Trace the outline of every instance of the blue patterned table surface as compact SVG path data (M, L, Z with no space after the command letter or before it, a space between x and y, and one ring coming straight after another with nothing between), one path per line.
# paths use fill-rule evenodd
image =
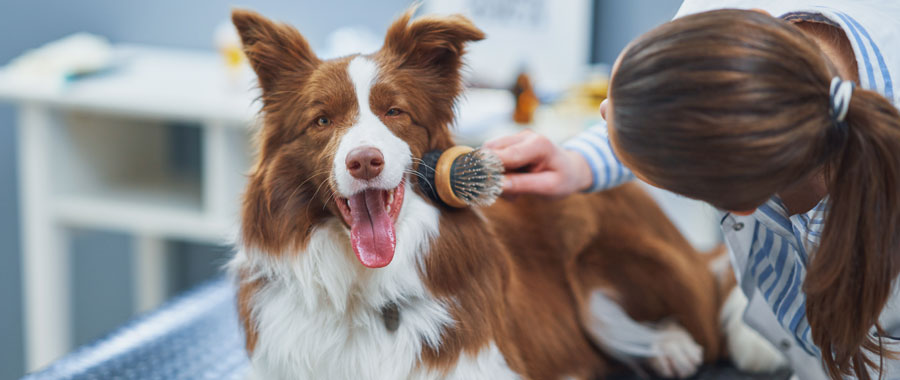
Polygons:
M23 380L192 380L211 379L220 380L243 379L250 367L243 345L243 336L237 319L234 287L228 279L221 278L205 284L167 303L157 310L135 319L100 340L79 348L41 371L26 376ZM726 364L706 366L693 380L727 379L732 380L760 380L789 379L790 373L755 375L743 374ZM635 375L612 376L609 380L637 380Z
M104 338L78 349L41 371L27 376L22 380L154 379L164 380L213 379L242 379L249 365L243 346L243 336L237 320L234 288L228 280L222 278L203 285L177 298L155 311L131 321Z

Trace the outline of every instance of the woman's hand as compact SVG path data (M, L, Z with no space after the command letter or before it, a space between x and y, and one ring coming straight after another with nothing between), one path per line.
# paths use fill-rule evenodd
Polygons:
M492 151L503 161L506 171L503 187L504 195L531 194L559 197L585 190L592 185L592 172L586 160L577 152L566 150L555 144L545 137L529 130L495 139L485 143L483 147Z

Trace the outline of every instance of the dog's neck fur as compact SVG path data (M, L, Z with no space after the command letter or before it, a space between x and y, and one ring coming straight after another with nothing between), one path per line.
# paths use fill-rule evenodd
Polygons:
M439 211L410 190L407 194L397 227L398 238L394 261L387 267L374 270L362 267L350 247L347 230L336 217L315 227L304 251L270 256L264 252L240 252L231 264L232 271L239 271L244 282L263 278L265 284L253 298L251 310L257 321L260 340L252 356L268 356L267 362L284 363L283 373L269 374L274 378L288 378L302 374L327 375L331 378L357 378L362 373L385 375L385 368L370 368L369 362L383 362L374 359L389 360L400 379L415 368L424 344L437 348L444 329L453 323L445 304L430 296L422 278L422 261L438 234ZM380 316L380 309L390 302L396 303L401 309L400 326L396 332L387 331ZM379 347L386 342L397 342L393 347ZM346 359L350 364L333 362Z

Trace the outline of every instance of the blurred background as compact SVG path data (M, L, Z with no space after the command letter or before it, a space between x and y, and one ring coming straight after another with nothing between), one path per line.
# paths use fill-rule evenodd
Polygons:
M226 241L236 224L237 198L253 153L248 140L258 104L253 103L253 76L235 52L234 34L227 23L231 7L246 7L295 26L325 57L377 49L387 25L411 3L407 0L182 1L164 0L145 2L102 0L62 1L34 0L0 2L0 163L0 379L14 379L105 333L194 285L216 276L231 253ZM475 87L460 108L459 139L469 143L531 127L560 140L590 125L604 95L608 67L629 40L674 16L680 0L425 0L421 13L466 11L488 33L488 39L471 47L469 82ZM710 246L717 236L708 224L693 224L696 206L659 193L670 213L682 215L679 224L698 246Z

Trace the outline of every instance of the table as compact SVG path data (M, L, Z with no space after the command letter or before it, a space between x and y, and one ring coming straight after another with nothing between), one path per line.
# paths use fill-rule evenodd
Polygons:
M206 379L227 380L244 379L249 371L249 363L244 347L244 338L237 318L235 288L229 279L220 278L202 285L168 302L160 308L127 323L99 340L79 348L43 370L27 376L21 380L65 380L100 379L145 380L153 379L184 380ZM787 370L766 374L748 374L740 372L727 362L704 365L692 380L788 380L792 374ZM645 379L635 374L623 373L610 376L609 380L662 380L655 377Z

